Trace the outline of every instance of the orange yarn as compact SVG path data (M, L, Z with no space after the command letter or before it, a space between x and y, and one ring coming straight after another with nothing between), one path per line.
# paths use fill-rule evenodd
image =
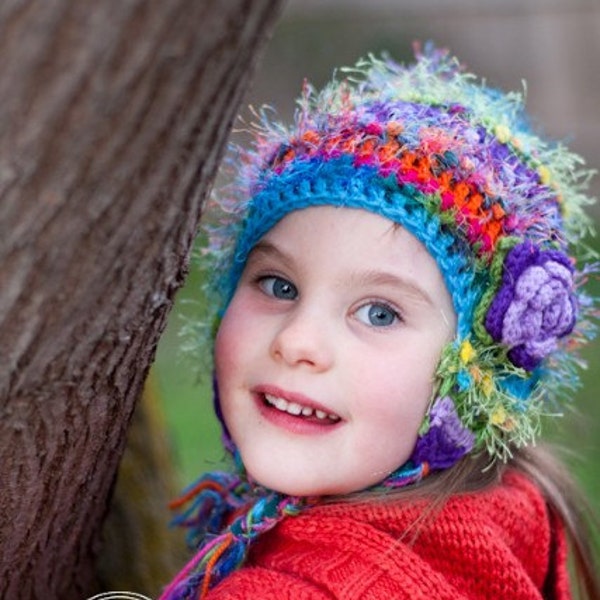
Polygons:
M223 489L217 484L213 482L209 481L203 481L189 490L188 492L181 496L171 501L168 505L169 509L174 510L181 507L200 492L205 489L212 489L219 492Z
M205 570L205 574L202 587L198 596L199 600L203 599L206 595L208 593L211 581L211 574L215 564L231 544L233 540L233 534L229 534L224 540L222 544L218 546L210 558L207 562Z
M400 183L414 184L425 193L434 194L439 198L441 211L454 211L457 225L465 228L465 232L471 244L479 244L480 251L489 256L493 252L498 239L506 233L505 226L506 213L501 204L496 202L486 206L484 194L476 182L466 179L458 179L455 169L448 167L447 160L453 161L452 153L443 154L443 149L448 146L448 140L444 140L441 132L432 132L433 137L424 141L421 150L408 150L399 139L404 127L398 122L387 123L385 131L375 122L360 129L343 129L339 133L323 138L318 131L309 130L291 141L273 161L271 167L276 168L293 160L300 155L312 157L322 153L326 155L352 155L358 163L378 166L384 176L396 174Z

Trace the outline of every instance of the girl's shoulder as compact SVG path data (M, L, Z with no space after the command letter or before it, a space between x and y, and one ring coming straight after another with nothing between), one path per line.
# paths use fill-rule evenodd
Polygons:
M295 517L286 518L257 541L244 568L230 576L209 595L210 600L298 600L303 598L315 600L378 598L445 600L509 598L516 600L541 600L544 590L552 589L554 599L565 600L569 598L563 530L548 511L542 494L534 484L518 472L507 472L500 484L479 492L453 496L440 507L421 501L392 500L337 503L315 507Z
M259 540L253 550L245 573L238 576L237 585L277 574L278 598L299 598L298 590L289 596L282 592L286 585L306 585L310 598L402 598L427 597L433 600L468 598L508 597L525 600L542 597L540 591L547 581L553 546L553 526L542 495L535 485L517 472L506 473L501 483L484 491L453 496L440 509L423 501L407 502L398 500L337 503L313 508L296 517L286 519Z
M445 523L460 522L467 518L468 522L488 523L515 534L514 528L530 530L532 524L542 524L548 521L548 511L546 502L539 487L519 471L508 470L499 483L483 490L452 495L440 505L434 501L421 499L411 499L405 500L401 494L392 495L388 498L369 500L362 502L339 503L320 506L306 513L302 518L307 520L340 519L366 523L376 528L400 534L408 527L412 529L417 526L423 530L434 530Z

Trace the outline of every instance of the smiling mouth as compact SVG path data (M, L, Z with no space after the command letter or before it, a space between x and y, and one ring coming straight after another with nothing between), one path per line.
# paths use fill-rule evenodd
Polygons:
M342 419L334 414L329 413L307 406L303 406L295 402L288 401L281 397L265 393L263 397L266 404L275 409L293 416L306 419L315 418L325 424L333 424L338 422Z

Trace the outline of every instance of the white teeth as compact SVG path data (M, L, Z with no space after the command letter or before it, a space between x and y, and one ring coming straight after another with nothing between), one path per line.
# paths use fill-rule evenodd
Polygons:
M277 408L282 411L286 411L288 403L283 399L278 397L274 397L273 399L272 397L272 402L276 408Z
M328 419L332 421L339 421L339 416L332 414L327 414L326 412L319 410L315 410L310 407L304 407L297 403L288 401L280 397L269 394L264 394L266 402L275 408L283 412L286 412L294 416L299 416L301 415L307 417L314 415L321 420Z
M298 404L292 402L292 403L288 404L287 408L287 412L290 414L297 416L301 414L302 410L302 406Z

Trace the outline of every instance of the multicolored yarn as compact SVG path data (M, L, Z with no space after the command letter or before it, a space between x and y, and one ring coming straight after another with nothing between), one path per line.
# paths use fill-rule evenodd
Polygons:
M492 459L508 460L514 448L535 442L540 430L540 415L557 412L559 396L577 385L578 348L594 334L595 310L582 285L594 267L579 264L572 253L592 227L582 208L593 201L584 194L591 174L582 167L582 159L559 144L548 144L534 134L525 121L521 94L504 94L479 83L447 53L429 49L408 67L374 57L347 71L347 80L333 82L320 93L305 85L294 124L289 128L270 120L264 110L251 150L239 149L234 153L234 183L222 190L216 204L224 221L211 229L208 256L212 257L221 314L231 299L250 251L265 233L290 212L311 206L330 205L368 210L403 226L422 242L439 265L457 313L457 337L445 347L435 375L437 387L411 459L379 484L378 489L401 487L420 481L431 470L446 469L471 452L487 452ZM242 563L252 540L285 516L306 508L310 502L255 488L242 477L214 474L199 484L197 495L180 523L192 527L192 543L203 539L203 547L161 598L181 599L208 588ZM226 445L236 455L235 446L224 428Z
M577 265L572 251L592 229L583 207L593 201L584 194L592 172L581 167L583 160L559 144L548 144L527 127L521 94L504 94L479 83L446 53L429 49L410 67L372 58L345 72L353 78L333 82L318 94L306 84L292 128L270 121L265 111L255 133L255 147L236 154L238 174L219 199L227 221L213 232L213 250L220 263L219 273L230 273L218 282L222 295L221 307L228 305L248 255L260 238L290 211L326 204L368 210L400 224L422 241L437 262L454 302L458 320L457 337L446 349L437 374L439 389L435 399L451 398L461 423L476 436L471 449L459 444L460 452L485 449L493 457L508 459L511 447L532 443L538 435L540 414L554 412L561 392L577 386L577 348L591 335L594 308L582 289L588 268Z
M178 499L171 504L171 509L181 509L180 513L172 524L188 528L187 540L190 547L200 547L200 549L163 592L161 600L185 600L203 598L211 586L242 565L246 557L250 544L259 536L274 527L283 517L295 515L311 503L311 499L289 497L251 485L244 477L230 473L217 472L204 475L198 481L187 488Z

